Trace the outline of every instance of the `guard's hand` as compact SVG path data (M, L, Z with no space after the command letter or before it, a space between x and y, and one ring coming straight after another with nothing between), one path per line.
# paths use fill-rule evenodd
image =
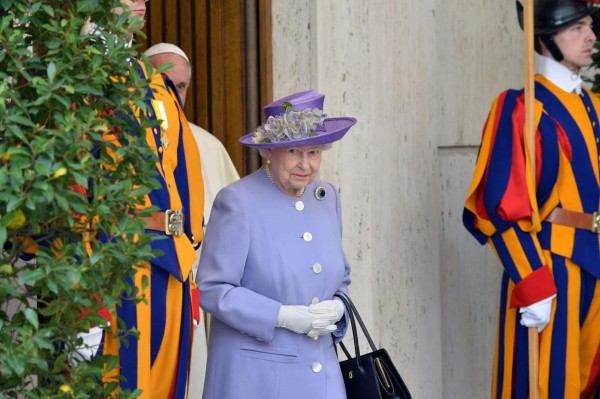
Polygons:
M543 330L549 322L552 308L552 300L557 295L552 295L552 296L528 306L519 309L521 316L520 324L528 328L537 327L539 333Z
M79 346L70 354L71 359L78 361L88 361L95 356L98 350L102 340L103 334L103 328L96 326L91 328L88 333L80 332L77 335L78 338L82 338L83 343Z

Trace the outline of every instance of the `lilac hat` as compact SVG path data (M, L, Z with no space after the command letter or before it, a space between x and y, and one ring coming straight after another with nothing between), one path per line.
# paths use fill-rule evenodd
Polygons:
M260 126L252 133L246 134L239 139L240 143L249 147L266 148L319 145L331 143L342 138L351 127L355 124L357 120L349 117L327 118L323 111L324 95L313 90L309 90L291 95L280 99L264 107L266 123Z

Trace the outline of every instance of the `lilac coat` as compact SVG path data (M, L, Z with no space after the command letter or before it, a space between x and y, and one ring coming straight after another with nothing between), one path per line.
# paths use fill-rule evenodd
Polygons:
M315 340L275 326L280 305L305 305L332 298L336 292L347 292L350 270L342 249L341 219L338 192L329 184L318 180L309 185L301 198L286 196L270 182L262 169L258 171L221 190L215 199L205 237L197 277L203 309L212 314L207 369L203 399L346 399L345 389L333 345L346 331L345 316L338 324L338 331ZM315 191L320 186L327 190L324 201L316 200Z

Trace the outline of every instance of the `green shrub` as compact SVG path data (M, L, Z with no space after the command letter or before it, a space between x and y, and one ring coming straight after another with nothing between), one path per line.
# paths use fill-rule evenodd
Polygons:
M146 83L127 60L136 54L136 48L127 48L123 40L114 40L127 32L127 15L117 17L107 11L118 4L119 0L56 1L0 0L0 248L5 247L0 253L0 397L53 398L101 398L110 396L119 384L101 384L103 367L116 367L116 359L105 356L77 363L68 356L82 342L76 338L77 332L88 330L91 325L106 325L104 319L95 312L102 306L114 307L124 296L133 297L135 293L127 282L138 266L151 257L150 237L145 235L142 222L127 215L156 184L153 154L146 145L144 130L132 128L130 106L133 101L142 107ZM104 37L80 34L87 18L104 27ZM19 261L34 248L38 247L33 261ZM133 397L138 393L120 392L120 398ZM106 134L115 134L116 142L106 141ZM136 331L119 331L123 337Z
M592 73L591 78L584 79L592 84L591 90L595 93L600 93L600 74L596 72L598 72L598 68L600 68L600 42L596 41L594 45L595 52L592 56L592 64L591 66L593 74Z

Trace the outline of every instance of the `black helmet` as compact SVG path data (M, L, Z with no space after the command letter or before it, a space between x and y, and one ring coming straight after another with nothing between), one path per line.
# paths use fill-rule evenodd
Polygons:
M534 0L534 34L542 40L555 59L560 62L563 58L562 53L554 41L553 34L575 22L589 15L593 18L593 27L594 33L598 36L600 29L600 19L599 8L593 7L593 1L579 0ZM519 25L523 28L523 5L517 0L516 2ZM539 53L541 53L540 45L536 39L535 46L535 50Z
M594 19L594 30L596 34L600 28L597 13L600 9L593 7L592 2L581 0L534 0L534 35L544 35L554 33L586 16L591 15ZM520 1L516 1L519 24L523 29L523 6Z

